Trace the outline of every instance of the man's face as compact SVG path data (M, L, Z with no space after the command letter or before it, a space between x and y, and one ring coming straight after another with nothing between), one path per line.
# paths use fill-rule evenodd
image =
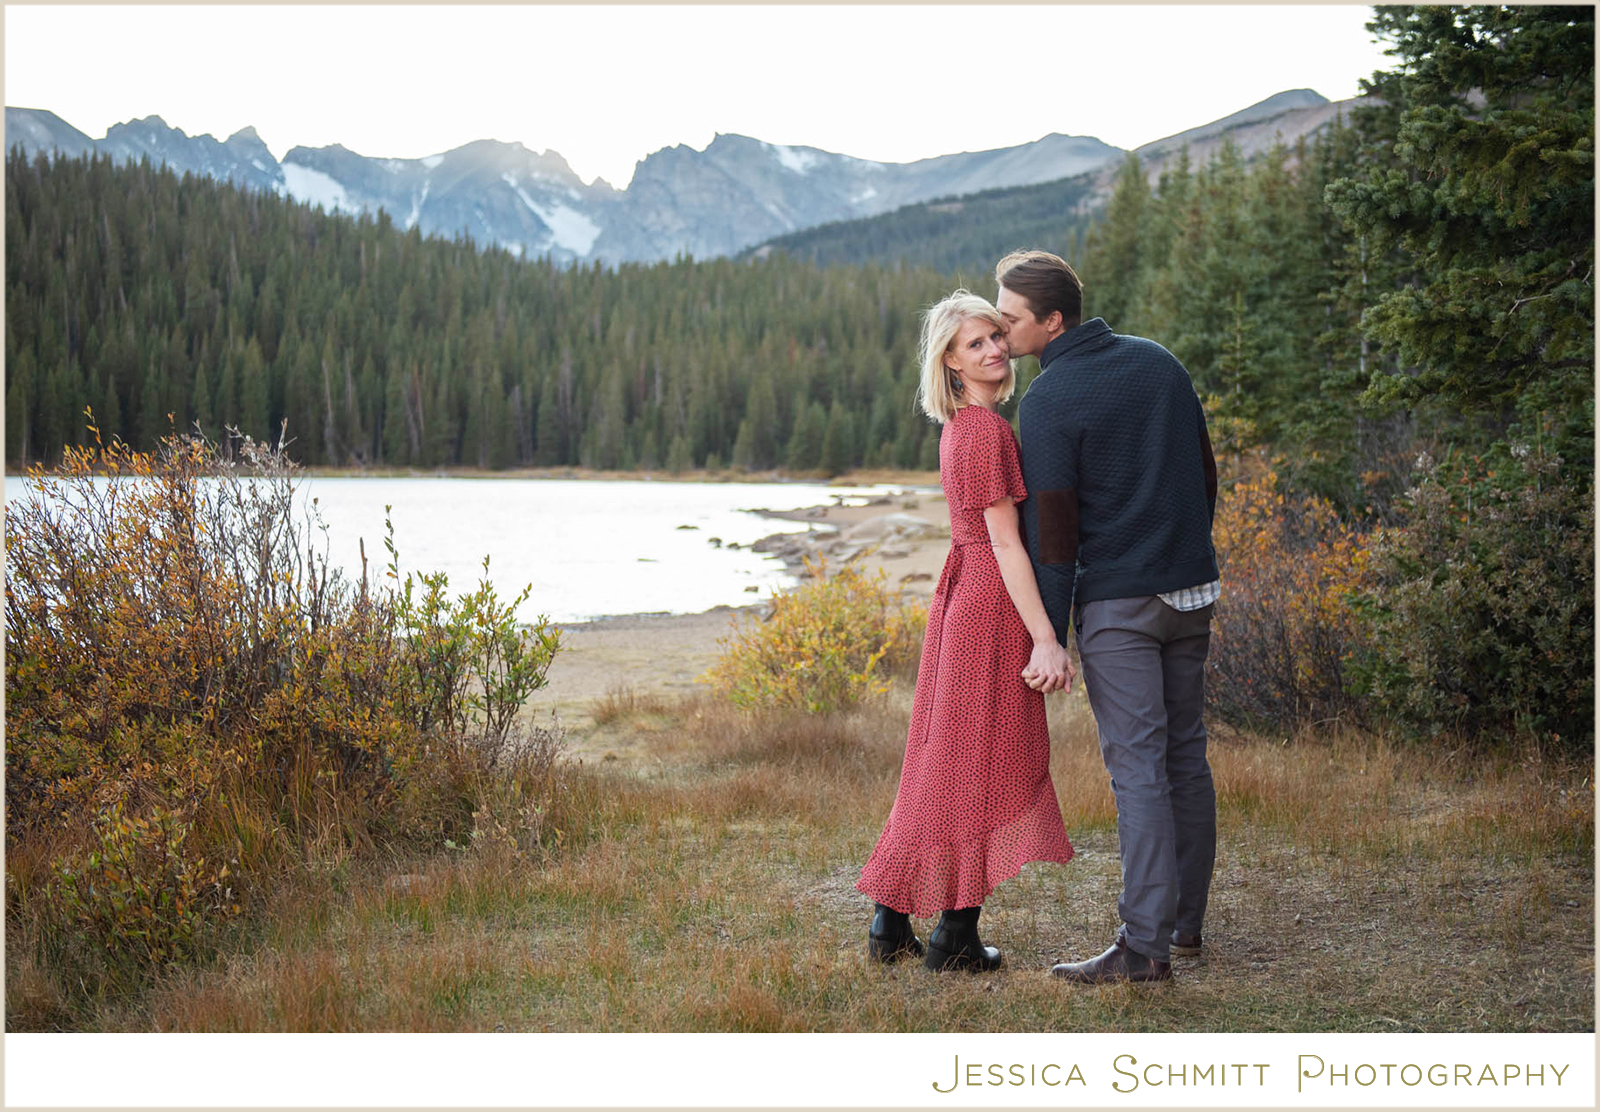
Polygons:
M1051 338L1044 324L1036 318L1030 304L1020 295L1001 285L996 305L1007 327L1007 338L1012 358L1018 358L1028 355L1039 356Z

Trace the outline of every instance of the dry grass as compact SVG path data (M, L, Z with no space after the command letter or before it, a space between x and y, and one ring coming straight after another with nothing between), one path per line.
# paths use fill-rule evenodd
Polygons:
M639 719L659 718L671 714L675 706L674 701L658 693L641 693L629 684L615 684L604 695L591 701L590 717L596 726L610 726L614 724L635 722Z
M984 909L985 938L1005 950L1008 965L994 976L933 976L918 966L877 968L862 956L869 904L853 885L893 800L910 703L906 689L842 715L746 715L702 698L669 704L618 694L609 731L638 729L652 762L569 768L551 820L565 831L561 848L544 863L461 852L371 866L339 860L295 880L268 919L211 966L182 970L136 1000L111 1001L71 1024L106 1031L672 1030L715 1031L1147 1030L1582 1031L1593 1029L1593 796L1586 769L1563 767L1533 754L1493 759L1411 749L1341 731L1277 742L1228 734L1212 737L1222 839L1203 958L1179 960L1176 982L1159 990L1073 989L1050 981L1048 964L1097 952L1114 934L1119 883L1114 806L1082 696L1052 705L1053 774L1078 857L1067 866L1032 865L997 889ZM9 967L6 998L12 1029L62 1025L45 969Z

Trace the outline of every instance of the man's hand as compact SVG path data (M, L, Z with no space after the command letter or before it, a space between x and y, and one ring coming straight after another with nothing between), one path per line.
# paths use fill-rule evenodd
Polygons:
M1027 667L1022 671L1022 679L1031 688L1046 694L1059 690L1070 692L1076 673L1067 651L1056 641L1035 642Z

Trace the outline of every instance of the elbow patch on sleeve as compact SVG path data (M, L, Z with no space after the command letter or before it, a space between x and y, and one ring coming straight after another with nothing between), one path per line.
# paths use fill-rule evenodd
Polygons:
M1038 519L1040 563L1074 565L1078 548L1078 501L1075 488L1062 488L1039 493Z

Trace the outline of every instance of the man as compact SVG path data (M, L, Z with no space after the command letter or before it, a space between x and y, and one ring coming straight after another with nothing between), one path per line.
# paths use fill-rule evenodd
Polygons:
M1020 404L1020 443L1025 486L1024 527L1043 602L1063 644L1073 614L1083 675L1116 799L1123 885L1119 908L1123 924L1114 944L1097 958L1053 967L1052 974L1077 984L1170 979L1172 955L1197 955L1215 855L1215 798L1201 714L1211 612L1221 588L1210 534L1217 490L1215 466L1202 408L1185 368L1167 350L1150 340L1114 334L1101 318L1081 322L1081 282L1066 261L1045 251L1011 253L997 265L998 307L1007 324L1011 356L1037 355L1042 369Z

